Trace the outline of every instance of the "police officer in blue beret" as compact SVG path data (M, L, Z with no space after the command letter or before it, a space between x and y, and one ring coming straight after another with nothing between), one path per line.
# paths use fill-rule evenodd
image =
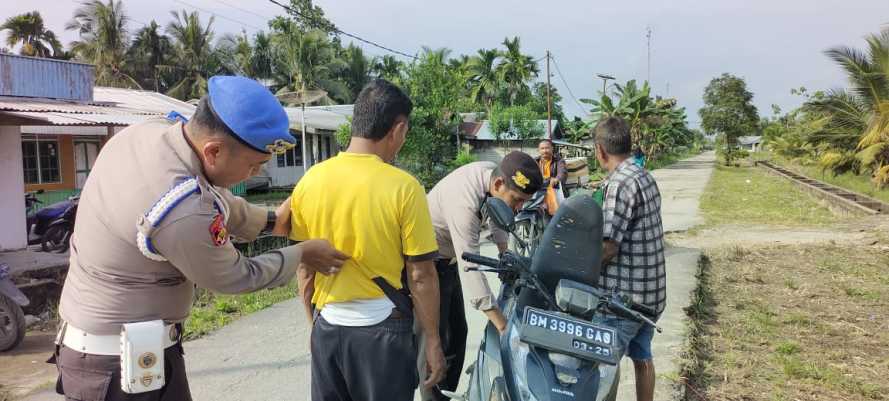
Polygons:
M231 194L227 188L255 175L275 154L295 146L287 115L275 97L256 81L244 77L216 76L208 81L208 95L201 99L192 118L159 119L128 127L110 139L100 153L83 188L71 248L70 266L60 302L61 326L52 360L59 368L57 391L70 400L191 400L181 347L182 324L190 312L196 286L222 293L236 294L285 285L293 278L300 263L322 274L335 273L348 257L323 240L311 240L251 257L241 254L231 243L232 236L251 241L265 228L280 236L289 233L289 200L272 213Z

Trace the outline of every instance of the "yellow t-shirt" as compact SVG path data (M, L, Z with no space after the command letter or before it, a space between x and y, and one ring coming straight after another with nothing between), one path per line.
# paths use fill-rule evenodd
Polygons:
M416 179L406 172L386 163L377 156L342 152L336 156L312 167L295 187L291 198L292 218L291 239L298 241L313 239L326 239L337 249L351 256L338 274L330 276L316 274L312 301L320 311L326 303L344 302L361 299L373 299L386 296L371 279L380 276L397 289L402 287L401 276L406 258L431 258L438 250L424 189Z

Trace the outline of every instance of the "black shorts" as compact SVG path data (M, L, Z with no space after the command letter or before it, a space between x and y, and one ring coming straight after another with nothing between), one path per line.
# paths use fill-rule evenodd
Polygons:
M332 325L319 315L313 327L311 336L312 376L311 392L313 401L411 401L419 380L416 368L417 352L416 340L413 334L413 319L391 317L376 325L361 327L349 327Z

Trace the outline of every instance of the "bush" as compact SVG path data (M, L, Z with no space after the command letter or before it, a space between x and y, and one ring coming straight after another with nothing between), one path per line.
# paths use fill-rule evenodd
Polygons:
M473 154L471 153L472 149L469 144L463 144L457 154L454 160L450 163L451 169L456 169L462 166L476 161L477 160Z

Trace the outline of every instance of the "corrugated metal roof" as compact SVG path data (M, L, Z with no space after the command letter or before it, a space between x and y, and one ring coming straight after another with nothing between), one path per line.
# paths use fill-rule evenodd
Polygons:
M186 116L190 117L194 112L195 106L186 102L167 96L157 92L144 90L138 90L104 87L96 87L94 91L94 98L96 102L100 102L107 105L112 105L129 109L141 111L145 113L159 113L165 115L171 111L176 111Z
M189 104L156 92L115 88L96 87L95 92L95 100L88 102L63 101L50 99L0 96L0 112L8 115L26 118L53 125L109 125L116 126L136 124L154 118L162 117L171 111L176 111L188 117L194 113L195 107Z
M460 134L470 139L492 141L497 139L490 128L489 120L484 120L480 122L470 123L464 123L460 125ZM546 135L547 120L537 120L538 125L543 129L542 134L537 138L528 138L531 139L543 139ZM517 138L512 134L501 135L501 140L516 140ZM553 132L557 130L558 124L558 120L551 120Z
M126 126L140 123L155 118L163 118L158 114L101 114L97 113L87 114L63 113L55 112L18 112L8 111L4 113L6 114L55 125L79 125Z
M352 105L341 105L337 106L325 106L307 107L305 111L306 131L313 134L317 129L335 131L342 125L348 122L347 117L352 116ZM301 127L303 115L302 108L298 107L284 107L290 121L291 129L299 131Z
M89 101L93 99L93 83L95 75L95 71L92 65L43 58L39 58L0 53L0 96L11 96L32 97L84 101Z

